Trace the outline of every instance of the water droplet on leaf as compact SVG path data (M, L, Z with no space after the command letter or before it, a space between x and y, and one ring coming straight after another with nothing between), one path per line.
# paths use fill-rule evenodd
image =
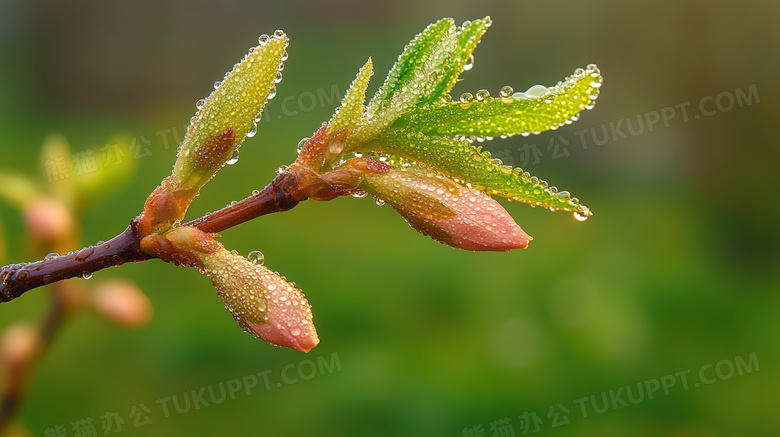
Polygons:
M463 92L465 93L461 94L460 99L459 99L461 103L468 103L472 101L474 97L473 96L472 94L468 92Z
M463 67L463 71L467 71L472 69L474 64L474 59L473 55L470 54L468 59L466 63L465 63Z
M247 130L246 137L251 138L255 136L257 132L257 126L258 125L254 124L253 125L248 132Z
M237 163L239 159L239 151L237 150L235 151L234 151L232 155L226 162L227 165L232 165Z

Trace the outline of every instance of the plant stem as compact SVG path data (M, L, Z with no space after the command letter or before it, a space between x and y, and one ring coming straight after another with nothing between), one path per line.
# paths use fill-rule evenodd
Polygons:
M202 231L212 233L219 232L260 216L270 213L290 210L300 202L297 195L299 191L299 180L296 173L283 172L279 175L261 191L254 193L248 197L234 204L229 205L222 209L185 223L184 226L195 227Z
M140 262L154 258L140 250L140 241L145 235L139 235L137 219L133 219L130 224L124 231L107 242L87 247L69 254L30 263L10 264L0 268L0 302L5 302L15 299L27 291L44 285L79 276L88 275L111 266L116 266L129 262ZM263 215L291 209L300 202L300 177L295 172L284 172L279 175L261 191L220 210L183 224L211 233L219 232Z

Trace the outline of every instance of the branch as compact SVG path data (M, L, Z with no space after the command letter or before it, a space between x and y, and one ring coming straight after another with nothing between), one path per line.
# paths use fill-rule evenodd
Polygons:
M133 219L130 224L124 231L107 242L83 248L79 251L51 259L3 266L0 270L0 302L5 302L15 299L27 291L44 285L67 279L88 275L111 266L117 266L129 262L142 262L154 258L140 250L140 241L146 235L140 235L137 219ZM234 204L184 224L210 233L219 232L263 215L291 209L300 202L300 176L292 172L283 172L262 190Z

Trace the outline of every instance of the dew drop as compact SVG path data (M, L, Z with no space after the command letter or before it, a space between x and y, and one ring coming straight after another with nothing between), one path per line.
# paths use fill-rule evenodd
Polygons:
M304 137L306 138L301 139L298 144L297 147L298 154L300 154L302 150L305 146L310 138L308 137Z
M249 131L247 131L246 136L246 137L251 138L255 136L257 132L257 124L253 124Z
M524 94L533 98L541 97L551 92L546 86L540 85L534 85L524 92Z
M577 211L573 211L573 215L576 220L582 222L587 220L588 219L588 215L586 215L582 214Z
M474 97L471 93L467 92L464 92L460 97L459 99L461 103L468 103L472 101Z
M268 35L266 34L261 34L258 39L258 43L262 46L266 45L268 43L270 39Z
M282 55L281 57L281 61L286 61L289 57L288 52L285 50Z
M274 37L279 38L283 38L285 35L284 31L280 29L277 29L274 33Z
M567 191L561 191L557 193L558 199L561 201L567 201L571 198L571 194Z
M505 86L501 88L500 92L500 96L504 98L511 96L514 92L513 88L510 86Z
M256 196L260 194L260 190L253 190L252 193L253 196Z
M465 63L463 67L463 71L468 71L472 69L474 64L474 59L473 55L470 54L468 59L466 63Z
M198 110L202 109L205 105L206 102L205 99L201 99L196 102L196 107Z
M300 335L301 331L300 328L296 327L292 327L291 329L290 327L290 333L292 336L296 336Z
M356 191L352 193L352 197L358 198L362 198L366 197L367 193L364 191Z
M374 200L375 204L380 207L385 205L386 202L383 200L375 197Z
M214 82L214 88L215 90L218 89L221 84L221 80L220 82L219 80Z
M239 159L239 151L237 150L235 150L232 155L226 162L227 165L232 165L237 163Z
M88 280L92 278L93 274L92 272L87 271L83 271L81 277L83 279Z
M276 84L280 83L281 82L283 77L281 71L278 71L275 77L274 82Z
M252 251L247 255L247 259L253 263L262 265L264 262L264 254L260 251Z
M77 261L84 261L92 255L95 249L91 247L87 247L78 252L74 259Z
M47 254L44 259L45 260L47 261L52 260L59 257L60 256L58 253L54 252Z
M488 90L484 89L480 89L476 94L476 100L479 101L483 101L490 96L490 94Z
M270 91L267 97L268 100L273 99L276 95L277 91L275 86L273 86Z

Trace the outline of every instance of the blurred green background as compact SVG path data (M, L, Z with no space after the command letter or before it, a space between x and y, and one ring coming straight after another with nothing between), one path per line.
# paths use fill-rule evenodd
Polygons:
M780 345L777 178L778 60L780 3L763 1L607 2L293 0L271 4L250 1L78 2L0 0L0 170L15 170L47 181L38 153L48 133L61 133L75 152L92 150L102 166L116 165L101 149L112 143L141 145L132 178L84 212L82 242L104 241L123 229L173 164L176 143L196 104L261 35L282 27L292 39L283 79L256 136L246 141L238 164L222 170L194 202L190 217L214 210L267 184L277 167L295 159L295 145L328 118L359 67L372 55L376 73L368 93L375 91L407 41L429 23L448 15L459 21L491 14L494 23L475 52L475 64L452 94L486 88L494 94L505 84L521 91L537 83L552 85L591 61L598 64L605 79L595 110L584 112L577 123L541 135L492 141L485 148L580 198L596 214L586 222L517 203L504 205L534 240L527 250L505 253L470 253L448 248L415 233L390 207L379 208L368 198L303 203L290 212L268 216L224 232L221 242L238 252L264 251L267 265L296 282L312 304L321 344L307 355L269 345L240 332L206 278L196 272L155 261L97 272L92 282L119 275L136 281L152 300L155 313L150 325L134 331L110 327L94 315L78 318L59 334L41 364L19 417L37 437L59 425L75 436L71 423L92 417L101 436L104 414L114 412L125 420L121 432L107 435L521 436L525 412L538 417L526 433L568 436L780 436ZM33 260L18 211L2 203L0 221L7 245L4 263ZM0 326L41 319L48 299L41 289L0 307ZM212 406L184 404L203 388L218 391L235 378L243 382L234 398ZM674 387L632 404L620 387L647 387L676 373ZM645 121L664 114L668 120L629 133L626 118ZM260 373L258 385L247 395L243 378ZM181 413L170 402L177 395Z

